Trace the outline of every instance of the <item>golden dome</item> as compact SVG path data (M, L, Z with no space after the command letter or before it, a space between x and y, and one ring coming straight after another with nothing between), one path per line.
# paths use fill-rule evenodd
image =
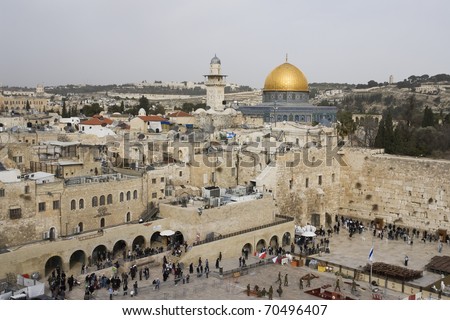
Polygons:
M264 86L264 91L301 91L308 92L309 90L308 83L306 78L302 71L290 63L286 62L272 70L270 74L266 78Z

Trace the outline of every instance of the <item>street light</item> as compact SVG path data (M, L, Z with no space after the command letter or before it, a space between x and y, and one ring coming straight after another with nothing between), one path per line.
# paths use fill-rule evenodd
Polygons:
M277 117L276 111L278 110L277 102L275 99L273 109L274 113L274 117L275 127L276 129Z

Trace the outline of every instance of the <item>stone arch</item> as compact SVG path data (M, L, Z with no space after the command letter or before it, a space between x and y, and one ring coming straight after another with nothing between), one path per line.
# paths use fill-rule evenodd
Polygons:
M107 256L107 249L105 245L98 245L97 248L96 246L92 252L91 260L92 259L91 263L95 263L100 259L102 259Z
M105 218L101 218L100 221L100 228L104 228L105 226Z
M179 231L176 231L173 237L174 244L177 244L182 245L184 242L184 238L183 234Z
M283 121L287 121L288 120L288 116L287 115L283 115Z
M258 252L261 252L262 249L266 247L266 241L263 239L261 239L257 242L255 250Z
M75 270L79 272L81 272L81 269L82 265L86 264L86 255L84 251L82 250L78 250L74 252L73 252L71 256L70 255L69 265L69 269L73 274L73 270Z
M253 247L250 243L246 243L242 248L242 253L245 257L245 252L247 252L249 254L253 252Z
M57 232L55 227L51 227L49 231L49 236L50 240L55 240L57 236Z
M63 261L61 257L59 256L52 256L46 261L45 268L45 276L47 277L51 272L57 268L57 267L62 268Z
M291 236L291 233L290 232L286 232L283 234L282 241L282 246L285 246L290 245L293 240Z
M79 233L83 232L84 228L84 226L83 222L79 222L78 225L78 231Z
M126 222L130 222L131 220L131 214L132 213L128 212L126 214L125 220Z
M275 235L270 239L269 244L273 249L277 250L279 246L279 241L278 236Z
M79 209L84 209L84 199L80 199L79 202Z
M295 115L294 117L294 121L297 122L301 121L300 120L300 116L299 115Z
M132 250L141 249L145 248L146 242L145 237L141 235L138 235L133 241L132 246Z
M157 248L155 247L159 247L163 245L163 237L161 236L159 231L153 233L150 238L150 247Z
M112 254L114 259L121 257L125 259L126 257L126 251L125 253L125 257L123 254L124 250L125 252L127 248L127 245L125 241L123 240L119 240L114 244Z

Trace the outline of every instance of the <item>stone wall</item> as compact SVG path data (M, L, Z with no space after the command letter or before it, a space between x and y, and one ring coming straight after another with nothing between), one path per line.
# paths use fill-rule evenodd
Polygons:
M341 214L360 218L366 220L382 219L384 224L394 224L407 227L411 229L415 228L420 230L435 231L439 229L449 230L450 201L448 179L450 171L450 161L435 160L420 158L392 156L373 151L348 149L345 153L344 160L350 165L341 169L341 176L342 196L339 210Z

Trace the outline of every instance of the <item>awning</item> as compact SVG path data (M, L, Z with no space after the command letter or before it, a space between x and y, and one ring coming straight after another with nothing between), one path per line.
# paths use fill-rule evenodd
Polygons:
M163 236L171 236L175 234L175 231L168 229L169 230L164 230L160 232L160 235Z

